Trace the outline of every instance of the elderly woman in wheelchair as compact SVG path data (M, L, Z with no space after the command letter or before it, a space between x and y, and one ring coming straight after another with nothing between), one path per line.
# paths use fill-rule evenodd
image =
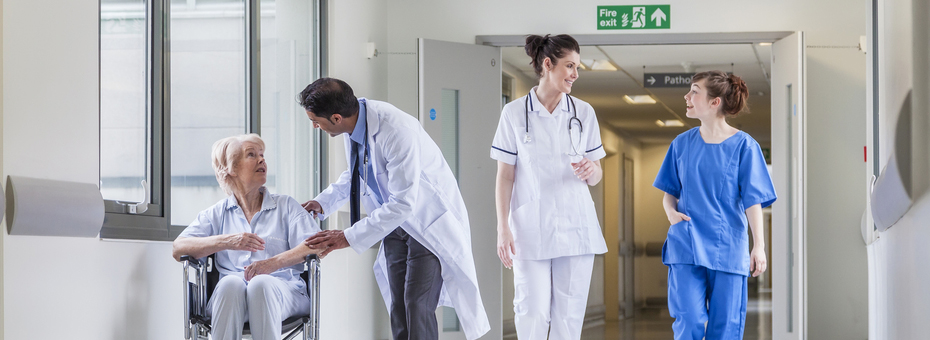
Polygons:
M264 159L264 143L256 133L225 138L213 144L212 162L216 177L221 187L230 196L201 212L173 243L173 257L177 260L186 255L196 258L203 258L215 253L215 265L219 272L220 278L205 311L211 315L213 339L241 339L245 322L249 322L253 339L258 340L279 339L283 320L295 315L305 315L310 312L311 302L307 294L306 283L300 278L305 255L321 253L321 249L309 249L302 241L320 230L318 225L293 197L271 193L263 186L267 179L267 165Z

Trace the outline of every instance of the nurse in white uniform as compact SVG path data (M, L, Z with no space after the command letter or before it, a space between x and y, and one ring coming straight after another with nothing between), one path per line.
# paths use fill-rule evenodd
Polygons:
M514 301L515 323L518 339L561 339L580 339L595 254L604 254L607 250L588 187L597 184L603 176L600 161L606 154L600 140L599 128L593 108L587 103L569 95L580 65L579 46L575 39L568 35L545 36L531 35L526 38L525 49L539 78L539 84L527 95L505 105L489 155L498 162L496 197L498 225L498 254L504 266L514 269Z

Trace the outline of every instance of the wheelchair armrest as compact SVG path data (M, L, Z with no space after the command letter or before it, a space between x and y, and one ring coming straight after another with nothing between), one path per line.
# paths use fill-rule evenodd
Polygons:
M215 254L212 254L202 259L197 259L192 256L188 255L184 255L180 257L180 263L185 267L191 267L199 271L206 270L201 273L214 273L214 258Z
M196 265L202 264L202 261L189 255L184 255L180 257L180 262L188 262L194 264L198 264Z

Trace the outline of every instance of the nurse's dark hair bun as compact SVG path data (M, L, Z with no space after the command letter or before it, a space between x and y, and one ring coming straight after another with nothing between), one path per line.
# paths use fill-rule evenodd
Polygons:
M580 54L580 48L578 43L571 35L564 34L552 36L548 34L544 36L536 35L528 35L526 38L525 50L526 54L532 58L530 63L533 67L538 78L542 76L545 58L549 58L554 65L568 53L573 51Z
M692 77L692 84L696 83L701 80L705 80L705 86L709 98L721 98L722 102L721 109L722 113L728 117L735 117L744 112L748 112L748 98L749 94L747 85L740 77L733 74L727 74L722 71L717 70L698 73Z

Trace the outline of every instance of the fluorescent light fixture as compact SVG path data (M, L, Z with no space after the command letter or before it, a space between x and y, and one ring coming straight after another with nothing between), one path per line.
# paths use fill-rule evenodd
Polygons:
M773 44L770 42L761 42L757 44L760 46L770 46Z
M624 95L623 99L628 103L633 105L646 104L655 104L657 101L648 95Z
M592 66L592 70L614 71L618 71L618 68L608 61L606 60L595 60Z
M658 120L657 119L656 124L661 127L680 127L684 126L683 122L679 120Z
M586 70L609 71L616 71L619 69L608 60L586 59L581 59L581 67Z

